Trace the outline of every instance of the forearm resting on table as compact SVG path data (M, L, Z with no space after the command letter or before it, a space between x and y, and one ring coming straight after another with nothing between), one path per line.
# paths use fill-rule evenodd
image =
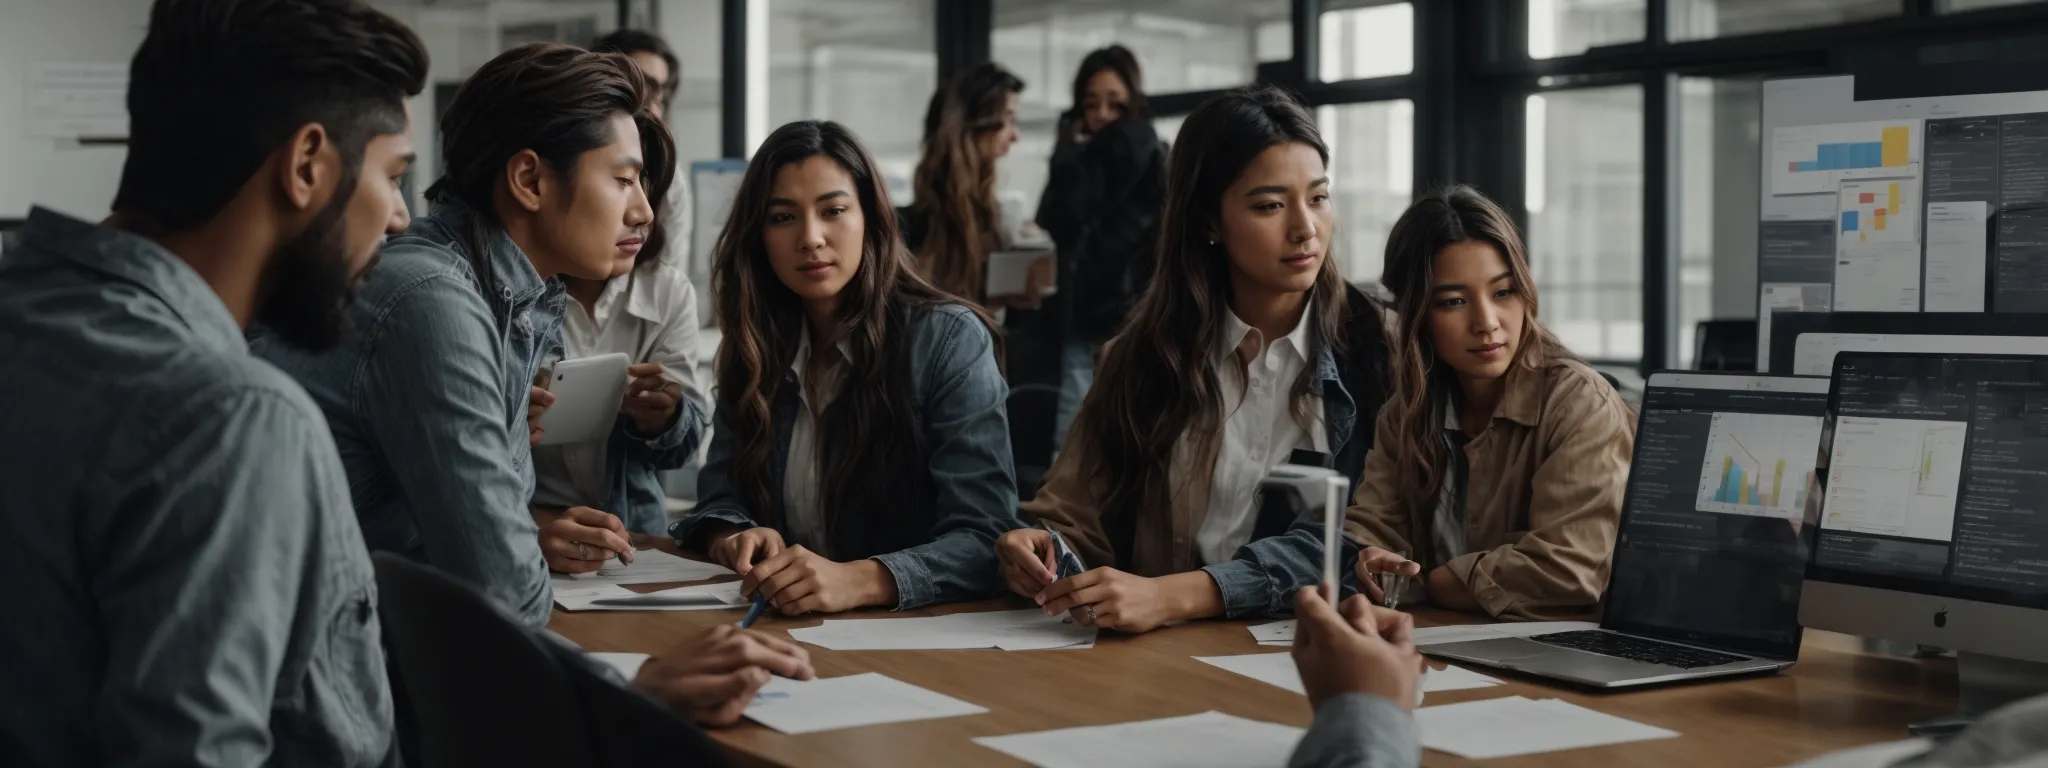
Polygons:
M1467 585L1456 576L1448 567L1440 566L1430 571L1427 577L1427 588L1431 602L1441 607L1464 612L1484 612Z

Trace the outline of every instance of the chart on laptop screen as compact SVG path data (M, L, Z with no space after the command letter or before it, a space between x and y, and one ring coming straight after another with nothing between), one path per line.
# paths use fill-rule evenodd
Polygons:
M1817 461L1817 447L1823 426L1823 418L1776 414L1717 412L1713 415L1699 478L1696 505L1698 511L1800 520L1803 514L1807 489Z

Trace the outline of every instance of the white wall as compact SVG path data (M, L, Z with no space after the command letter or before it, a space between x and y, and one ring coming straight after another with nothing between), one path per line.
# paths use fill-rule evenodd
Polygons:
M33 63L127 63L143 39L150 0L0 0L0 217L23 217L31 205L40 205L94 221L107 215L118 184L126 150L119 146L80 146L75 140L27 136L27 81Z

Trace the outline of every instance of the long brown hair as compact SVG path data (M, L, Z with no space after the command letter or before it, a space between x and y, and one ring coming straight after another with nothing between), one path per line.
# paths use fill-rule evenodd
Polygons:
M640 134L644 165L642 182L656 212L638 259L658 260L668 238L660 212L675 173L675 144L663 120L651 110L655 89L631 60L620 54L594 53L567 44L535 43L513 48L492 59L464 82L441 119L442 154L447 170L425 193L429 202L460 202L476 212L468 238L477 278L487 300L496 302L487 252L492 239L484 227L502 227L494 208L494 192L503 182L507 161L524 150L532 149L552 172L565 176L573 173L582 154L616 141L610 122L613 114L630 114Z
M922 420L911 398L908 325L914 311L966 303L937 289L912 269L901 241L894 212L871 155L846 128L834 122L812 120L783 125L764 141L745 170L728 220L715 245L712 281L723 338L716 354L717 407L735 445L727 475L758 520L773 526L777 507L770 468L775 445L772 404L785 381L807 321L800 298L774 273L764 239L770 200L778 171L817 156L828 157L852 178L864 221L861 262L837 300L837 338L848 344L847 371L839 396L826 407L821 419L820 456L824 458L820 498L821 511L833 531L843 504L881 505L903 462L921 451L918 438ZM994 337L994 324L987 315L968 305Z
M922 154L913 178L914 207L925 215L927 230L917 255L920 271L936 285L952 294L980 300L983 296L982 276L989 252L1000 246L1000 218L995 197L996 159L981 157L980 137L1003 128L1008 95L1023 91L1023 81L994 62L986 62L954 77L930 100L925 118Z
M1411 512L1432 509L1448 466L1447 447L1442 438L1443 409L1451 406L1458 387L1453 370L1438 357L1429 325L1435 286L1434 259L1446 246L1474 240L1495 247L1508 263L1511 283L1527 310L1509 376L1543 367L1561 359L1577 359L1537 320L1539 301L1523 242L1513 221L1500 206L1468 185L1454 185L1428 193L1409 207L1391 228L1386 248L1382 284L1392 292L1400 320L1392 360L1394 390L1387 407L1395 409L1390 434L1378 436L1376 444L1390 451L1404 470L1396 488L1396 501Z
M1136 515L1168 515L1171 507L1170 466L1184 436L1196 436L1192 456L1206 456L1220 433L1222 392L1213 354L1222 336L1232 292L1227 252L1208 238L1221 221L1224 193L1259 155L1275 146L1296 142L1314 148L1327 166L1329 154L1312 118L1297 102L1276 88L1240 90L1205 101L1187 119L1170 154L1166 202L1154 273L1117 338L1111 344L1077 421L1097 460L1084 471L1108 491L1101 505L1117 530L1126 530ZM1316 347L1343 351L1346 287L1325 244L1325 260L1311 290L1313 334ZM1296 421L1308 426L1310 387L1317 368L1312 363L1292 385L1291 408Z
M1128 92L1127 115L1150 120L1149 106L1143 91L1142 70L1131 50L1119 44L1112 45L1090 51L1081 61L1072 86L1072 108L1077 117L1083 109L1089 84L1095 75L1102 71L1109 71L1120 79Z

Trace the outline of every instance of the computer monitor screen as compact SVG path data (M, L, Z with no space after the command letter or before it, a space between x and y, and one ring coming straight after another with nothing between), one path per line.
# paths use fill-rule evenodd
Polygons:
M1797 619L1806 550L1799 533L1827 407L1828 381L1756 374L1662 373L1652 376L1646 389L1602 625L1615 630L1737 649L1775 658L1795 658L1801 635Z
M2029 608L2048 608L2048 356L1873 353L1843 353L1837 356L1821 500L1810 579Z

